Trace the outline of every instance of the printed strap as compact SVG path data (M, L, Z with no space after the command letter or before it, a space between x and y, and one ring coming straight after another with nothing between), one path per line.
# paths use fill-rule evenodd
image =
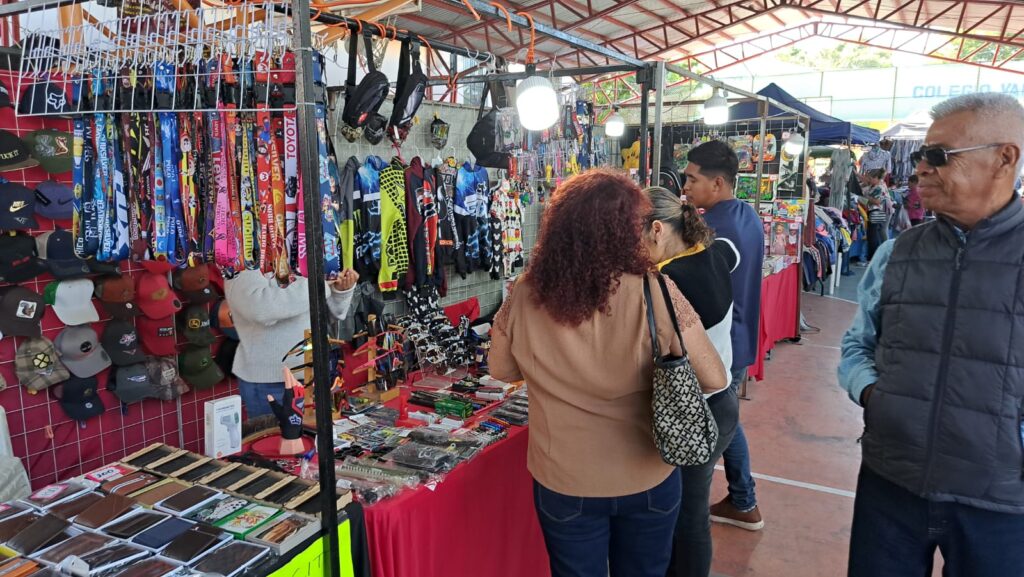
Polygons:
M315 109L318 145L319 175L319 198L322 209L322 221L324 244L324 274L327 279L335 279L340 271L340 261L338 251L338 237L335 223L336 219L331 192L331 185L328 177L329 169L328 165L327 142L328 136L326 126L326 106L317 102Z
M291 270L297 269L299 261L298 239L299 233L297 225L298 219L298 213L303 208L299 201L300 191L298 167L298 152L297 117L294 108L283 112L284 177L285 181L285 245Z
M262 203L256 197L257 176L254 170L255 150L254 145L255 129L251 118L247 116L240 124L237 133L241 138L236 144L238 152L238 173L240 180L241 229L242 233L243 262L246 269L260 269L262 244L259 242L261 230L259 224L258 203Z
M113 200L112 204L113 240L112 260L119 261L127 259L130 251L128 191L126 185L124 165L124 143L116 123L111 119L108 123L109 144L112 161L112 187Z
M73 120L73 159L72 180L74 197L73 203L72 233L75 240L74 249L76 255L80 258L85 258L85 233L83 209L83 193L85 185L84 173L85 169L83 156L85 147L84 140L85 127L86 121L80 117Z
M166 196L163 156L164 152L162 142L163 138L162 129L159 124L153 132L154 141L152 146L154 163L153 168L153 187L154 193L152 201L154 220L154 244L153 257L158 260L167 260L169 249L169 226L167 210L168 206ZM159 122L158 115L153 118L153 122Z
M265 104L258 104L256 115L256 154L257 174L256 183L259 201L259 244L261 248L260 270L265 273L270 271L273 267L272 247L274 243L272 239L273 215L273 192L271 186L271 166L270 151L273 138L269 113Z
M282 165L281 147L275 131L273 136L270 140L271 183L273 201L272 208L271 246L273 257L273 265L275 276L280 283L287 284L291 275L291 270L287 248L285 244L285 214L286 210L285 187Z
M228 233L229 253L233 261L231 270L240 271L246 268L243 251L243 226L238 173L236 160L238 135L241 129L233 105L222 105L222 109L224 136L224 153L226 169L229 207Z
M110 260L112 249L112 244L109 213L110 207L108 192L110 188L110 161L108 149L107 115L103 113L96 113L94 117L95 130L93 135L95 146L96 160L94 173L93 196L96 224L98 228L98 250L95 257L101 261L106 262Z

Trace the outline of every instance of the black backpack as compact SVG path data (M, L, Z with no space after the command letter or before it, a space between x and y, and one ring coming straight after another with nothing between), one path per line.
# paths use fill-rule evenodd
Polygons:
M408 129L412 124L417 111L422 103L429 78L421 70L419 44L407 39L402 42L398 75L394 105L390 119L390 126L401 129Z
M369 71L357 86L355 82L357 64L358 36L352 34L349 47L349 53L348 74L346 84L346 100L342 118L343 122L349 126L355 128L363 127L372 115L378 111L388 95L390 84L388 78L381 72L377 70L373 62L371 40L367 33L363 37Z
M490 84L485 84L478 113L478 119L471 130L466 140L467 147L476 159L477 165L490 168L509 170L510 153L497 151L498 114L501 101L506 99L503 85L499 82L495 84L493 91L492 108L484 114L488 92L491 88Z

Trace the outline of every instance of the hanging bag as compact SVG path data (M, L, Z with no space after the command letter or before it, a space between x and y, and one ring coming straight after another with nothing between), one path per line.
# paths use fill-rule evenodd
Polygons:
M355 85L356 55L358 48L357 36L353 35L349 48L349 67L346 85L346 100L342 118L343 122L350 127L356 129L362 128L373 114L377 113L387 96L390 86L388 78L381 72L376 69L372 57L372 47L369 35L364 34L363 37L367 59L368 72L359 83Z
M388 131L391 138L397 144L404 140L419 108L423 100L428 79L421 69L418 44L410 40L404 40L401 46L401 54L395 98Z
M472 128L466 140L467 147L476 159L478 166L499 169L508 170L509 166L510 154L503 152L498 152L497 135L499 124L499 100L503 94L500 82L493 91L492 108L484 114L490 84L485 84L478 113L478 119Z
M695 372L688 358L670 296L664 278L658 275L658 280L674 329L683 350L682 356L661 355L651 293L649 277L644 275L644 296L647 307L647 319L652 342L654 358L653 395L653 416L652 427L655 443L664 461L670 465L681 466L701 465L708 462L718 441L718 426L703 395Z

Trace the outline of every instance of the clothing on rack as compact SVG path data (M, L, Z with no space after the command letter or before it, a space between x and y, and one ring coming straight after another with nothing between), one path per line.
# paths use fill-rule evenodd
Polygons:
M846 200L847 184L851 176L853 168L853 160L849 148L843 147L834 150L831 157L829 170L830 174L830 188L829 205L841 210L845 208Z
M888 174L892 172L892 161L890 152L883 149L876 144L860 157L860 174L866 174L869 170L883 169Z

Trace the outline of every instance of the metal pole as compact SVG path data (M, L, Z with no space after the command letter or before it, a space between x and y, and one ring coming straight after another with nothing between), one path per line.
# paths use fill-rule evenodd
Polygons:
M759 134L760 142L760 151L758 155L755 189L755 211L761 220L761 192L760 190L763 174L765 147L767 124L767 116L769 112L769 107L767 103L760 102L761 114Z
M321 524L325 540L323 563L325 577L340 577L340 555L338 539L338 519L334 462L333 429L329 375L328 325L329 311L326 301L326 288L323 262L324 248L322 213L318 191L320 177L316 117L315 90L313 79L313 61L310 18L292 18L295 29L293 43L297 58L297 115L301 177L305 187L304 202L308 274L308 287L313 357L314 393L317 429L317 447L321 496ZM293 7L297 14L309 13L309 0L294 0Z
M629 65L614 65L610 66L599 66L575 68L555 69L543 71L538 69L537 73L551 77L571 77L590 76L616 72L636 72L636 67ZM515 72L513 73L502 73L486 75L468 76L459 77L456 81L457 84L487 83L496 81L505 82L524 79L529 76L526 72ZM428 86L449 84L446 80L428 80Z
M649 103L650 81L651 69L649 66L638 72L638 77L641 77L640 87L641 91L640 130L639 134L640 142L638 172L639 182L642 187L648 186L649 180L648 165L648 155Z
M806 116L806 113L787 106L765 96L742 89L734 87L711 78L690 71L677 65L666 63L665 66L666 70L673 72L690 79L706 84L715 88L719 88L727 92L737 94L763 102L767 102L777 108L798 116Z
M660 180L662 153L663 107L665 87L665 70L663 61L658 61L654 67L655 105L652 164L652 184L658 184Z

